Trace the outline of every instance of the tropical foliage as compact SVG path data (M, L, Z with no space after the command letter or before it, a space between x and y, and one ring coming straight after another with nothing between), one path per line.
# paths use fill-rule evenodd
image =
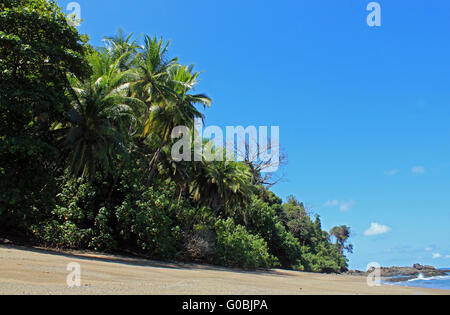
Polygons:
M353 249L347 243L351 230L345 226L333 228L330 234L322 230L320 218L312 220L302 204L291 196L286 203L261 184L262 172L247 162L220 161L174 162L170 156L170 149L174 141L170 136L174 127L182 125L193 129L195 119L204 119L204 110L212 105L212 100L205 94L197 93L200 75L192 65L184 65L169 55L170 43L156 37L126 35L122 32L105 39L105 47L91 47L86 36L81 36L74 27L68 25L65 16L53 1L42 0L12 0L0 2L0 233L25 238L30 242L55 247L98 250L137 254L152 258L195 261L245 268L269 268L274 266L319 272L340 272L348 267L343 251Z

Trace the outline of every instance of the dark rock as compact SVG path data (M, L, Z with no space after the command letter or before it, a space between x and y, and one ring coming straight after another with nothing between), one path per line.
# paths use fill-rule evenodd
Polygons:
M365 272L358 270L348 270L350 271L346 272L346 274L351 275L355 275L362 276L366 275L366 272Z
M420 264L414 264L413 267L414 268L418 270L421 270L425 267Z

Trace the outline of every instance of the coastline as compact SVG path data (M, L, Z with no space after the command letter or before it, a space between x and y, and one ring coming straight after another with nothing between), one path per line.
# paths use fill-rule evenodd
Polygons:
M392 285L383 285L379 287L369 287L364 277L352 275L318 274L275 269L266 271L244 271L205 265L170 263L157 262L143 259L93 253L75 252L58 252L35 248L28 248L16 246L0 245L0 294L46 294L69 295L73 294L102 295L114 294L125 295L132 294L169 295L348 295L450 295L450 290L425 289ZM81 288L68 288L66 284L67 264L73 262L81 265Z
M381 283L388 285L394 285L410 287L440 289L450 290L450 269L446 268L441 268L439 269L429 265L422 265L417 263L412 266L399 267L395 266L389 267L380 267L379 274L381 278ZM373 269L369 271L351 270L345 274L366 277L376 272Z

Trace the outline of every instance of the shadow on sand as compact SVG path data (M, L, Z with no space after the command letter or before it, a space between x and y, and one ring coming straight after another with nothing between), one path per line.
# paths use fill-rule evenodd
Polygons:
M166 262L151 260L134 255L130 256L110 254L88 251L73 251L35 247L6 244L0 244L0 248L31 252L48 255L59 256L67 258L90 261L96 261L130 266L172 269L181 270L197 270L216 271L260 275L265 275L290 276L277 270L247 270L232 268L228 268L217 266L190 263L172 262Z

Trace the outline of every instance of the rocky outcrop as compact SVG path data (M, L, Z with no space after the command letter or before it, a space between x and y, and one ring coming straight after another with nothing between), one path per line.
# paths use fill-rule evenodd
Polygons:
M414 264L413 267L414 269L421 270L436 270L435 267L427 265L423 266L419 264Z
M432 266L427 265L423 266L419 264L415 264L411 267L381 267L380 271L383 281L393 282L397 282L406 281L417 278L421 276L425 278L433 277L438 276L444 276L448 274L450 270L439 270ZM352 270L346 273L350 275L365 276L374 271L373 267L372 269L366 272L356 270Z

